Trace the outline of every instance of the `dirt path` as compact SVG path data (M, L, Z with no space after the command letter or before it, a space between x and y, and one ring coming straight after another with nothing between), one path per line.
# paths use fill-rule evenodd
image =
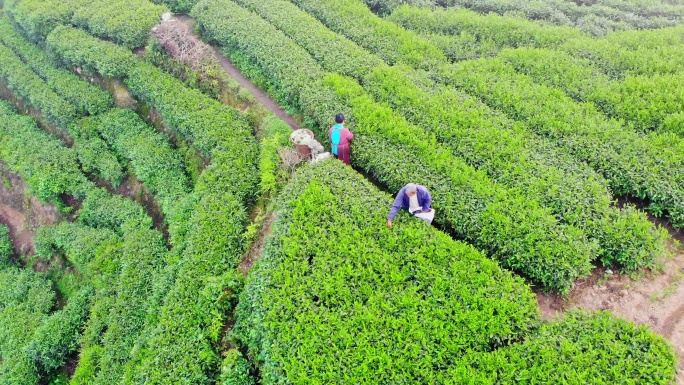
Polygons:
M8 171L6 165L0 161L0 195L0 222L8 226L12 242L17 252L31 255L34 251L33 241L36 229L41 226L54 224L62 218L53 204L43 204L37 199L25 193L27 189L25 182L16 175Z
M279 118L287 123L293 130L300 129L300 126L292 116L288 115L286 111L263 91L246 78L228 58L224 56L220 50L215 47L211 46L223 69L245 89L249 91L254 96L256 100ZM176 15L175 18L193 31L194 31L195 21L192 17L185 15Z
M288 114L279 104L247 78L241 72L217 47L210 46L224 71L238 83L240 87L246 90L263 106L277 117L285 122L294 130L302 128L297 122L295 118ZM251 244L249 249L238 268L243 274L247 275L253 264L259 257L265 240L270 233L275 214L271 212L267 214L256 241ZM176 20L190 29L194 35L195 20L191 17L186 15L175 15L171 21ZM232 106L240 109L246 106Z
M572 308L579 308L587 310L608 310L617 316L636 323L650 326L653 331L665 337L671 342L679 357L679 370L677 384L684 385L684 255L680 246L678 254L666 260L662 273L647 273L641 277L633 279L625 275L611 274L602 268L597 268L589 278L579 282L568 296L564 298L554 295L537 294L538 303L545 319L550 319ZM675 232L670 229L675 239L684 242L684 231Z

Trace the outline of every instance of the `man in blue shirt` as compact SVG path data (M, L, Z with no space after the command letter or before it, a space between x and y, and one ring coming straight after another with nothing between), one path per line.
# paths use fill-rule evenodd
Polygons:
M400 190L395 199L387 219L387 226L391 228L394 219L400 209L405 209L411 214L431 224L435 214L435 210L431 206L432 198L427 188L423 186L412 183L409 183Z

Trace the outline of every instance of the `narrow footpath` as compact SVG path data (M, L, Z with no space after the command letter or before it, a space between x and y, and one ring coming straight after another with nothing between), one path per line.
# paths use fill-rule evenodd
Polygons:
M221 65L228 75L235 79L240 85L240 86L248 91L254 96L256 100L270 111L277 117L285 122L294 130L302 128L296 121L294 117L290 116L284 109L264 92L242 74L238 69L218 48L211 46L214 53ZM177 15L173 18L179 21L187 27L194 33L195 21L192 17L185 15Z

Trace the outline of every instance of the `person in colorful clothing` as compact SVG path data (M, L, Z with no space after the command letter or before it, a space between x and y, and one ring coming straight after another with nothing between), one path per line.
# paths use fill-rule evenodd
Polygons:
M432 198L427 188L423 186L412 183L409 183L401 189L397 195L387 218L387 226L391 228L394 219L400 209L404 209L414 216L429 223L434 219L435 211L431 206Z
M329 137L331 141L331 146L333 155L348 165L350 165L350 150L349 143L355 138L352 132L344 127L345 118L343 114L337 114L335 119L336 123L329 131Z

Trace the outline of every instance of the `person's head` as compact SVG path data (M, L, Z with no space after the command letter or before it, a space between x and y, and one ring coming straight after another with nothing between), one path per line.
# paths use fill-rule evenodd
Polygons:
M345 119L344 115L340 113L341 114L337 114L335 118L335 122L338 124L343 124L345 120Z
M405 186L405 192L408 197L412 197L416 195L417 193L417 185L413 183L410 183Z

